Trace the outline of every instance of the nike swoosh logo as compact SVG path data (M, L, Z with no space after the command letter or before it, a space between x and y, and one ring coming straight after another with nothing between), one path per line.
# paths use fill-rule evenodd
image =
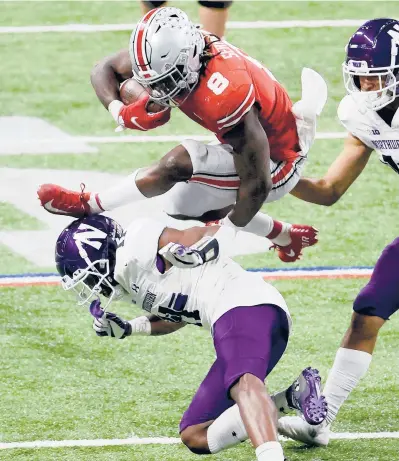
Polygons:
M69 213L58 209L53 207L52 204L54 200L53 198L52 200L48 202L43 205L44 208L51 213L58 214L69 215Z
M286 256L292 257L296 256L295 255L294 249L293 251L291 248L290 252L285 253L288 255Z
M131 123L139 128L144 131L147 131L147 129L146 129L140 125L137 121L137 118L139 117L132 117L131 119Z

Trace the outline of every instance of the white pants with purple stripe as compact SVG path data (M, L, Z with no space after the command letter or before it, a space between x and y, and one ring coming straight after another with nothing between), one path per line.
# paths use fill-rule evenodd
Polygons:
M171 215L182 215L194 217L201 216L205 213L212 210L219 210L235 203L237 191L239 187L239 178L236 172L232 152L231 145L215 144L206 144L192 140L186 140L181 143L187 150L191 158L193 166L193 175L190 181L186 183L178 183L168 194L169 199L164 211ZM299 180L303 166L306 161L306 156L301 156L292 162L278 162L270 161L270 166L273 183L273 188L267 198L266 203L278 200L291 191Z

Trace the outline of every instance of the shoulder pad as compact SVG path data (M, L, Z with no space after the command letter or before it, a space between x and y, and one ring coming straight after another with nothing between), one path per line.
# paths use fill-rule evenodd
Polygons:
M124 262L128 263L130 260L134 260L137 265L146 270L151 270L156 265L156 256L158 249L158 241L165 227L165 224L152 218L139 218L135 220L128 226L125 239L125 256L127 260Z
M356 127L360 124L363 117L356 103L350 95L346 95L341 101L338 107L337 112L338 117L340 121L347 130L352 133L356 131Z
M352 97L350 95L346 95L341 101L338 107L337 112L338 118L339 118L341 122L348 120L353 119L353 115L358 113L359 112L356 104Z

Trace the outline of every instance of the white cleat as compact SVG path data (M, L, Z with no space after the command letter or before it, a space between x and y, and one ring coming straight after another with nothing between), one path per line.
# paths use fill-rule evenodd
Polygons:
M286 416L278 420L278 433L293 440L299 441L311 446L327 446L329 442L330 432L330 426L324 422L319 425L313 426L309 424L300 416Z

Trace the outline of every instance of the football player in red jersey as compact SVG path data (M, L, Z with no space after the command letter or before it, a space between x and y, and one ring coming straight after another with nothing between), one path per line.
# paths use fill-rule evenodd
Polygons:
M196 28L184 12L176 8L153 9L145 15L132 33L129 48L102 60L92 72L92 83L98 97L121 127L142 130L152 129L169 122L171 107L177 107L189 117L215 134L221 145L205 145L189 140L171 151L156 165L144 171L135 172L125 183L102 194L78 194L48 184L38 191L43 206L51 202L51 211L77 216L111 209L139 196L150 197L166 192L178 183L173 189L168 214L181 218L199 218L205 221L223 218L222 224L270 238L275 243L281 259L288 262L297 260L303 247L317 243L317 231L312 227L281 223L258 212L264 202L278 199L293 189L300 177L300 172L315 134L316 117L321 111L326 99L325 81L316 73L308 69L301 75L308 78L302 91L307 93L294 109L287 93L266 68L236 47ZM125 106L120 99L119 83L133 76L150 92L131 105ZM156 113L148 113L146 108L150 98L166 109Z

